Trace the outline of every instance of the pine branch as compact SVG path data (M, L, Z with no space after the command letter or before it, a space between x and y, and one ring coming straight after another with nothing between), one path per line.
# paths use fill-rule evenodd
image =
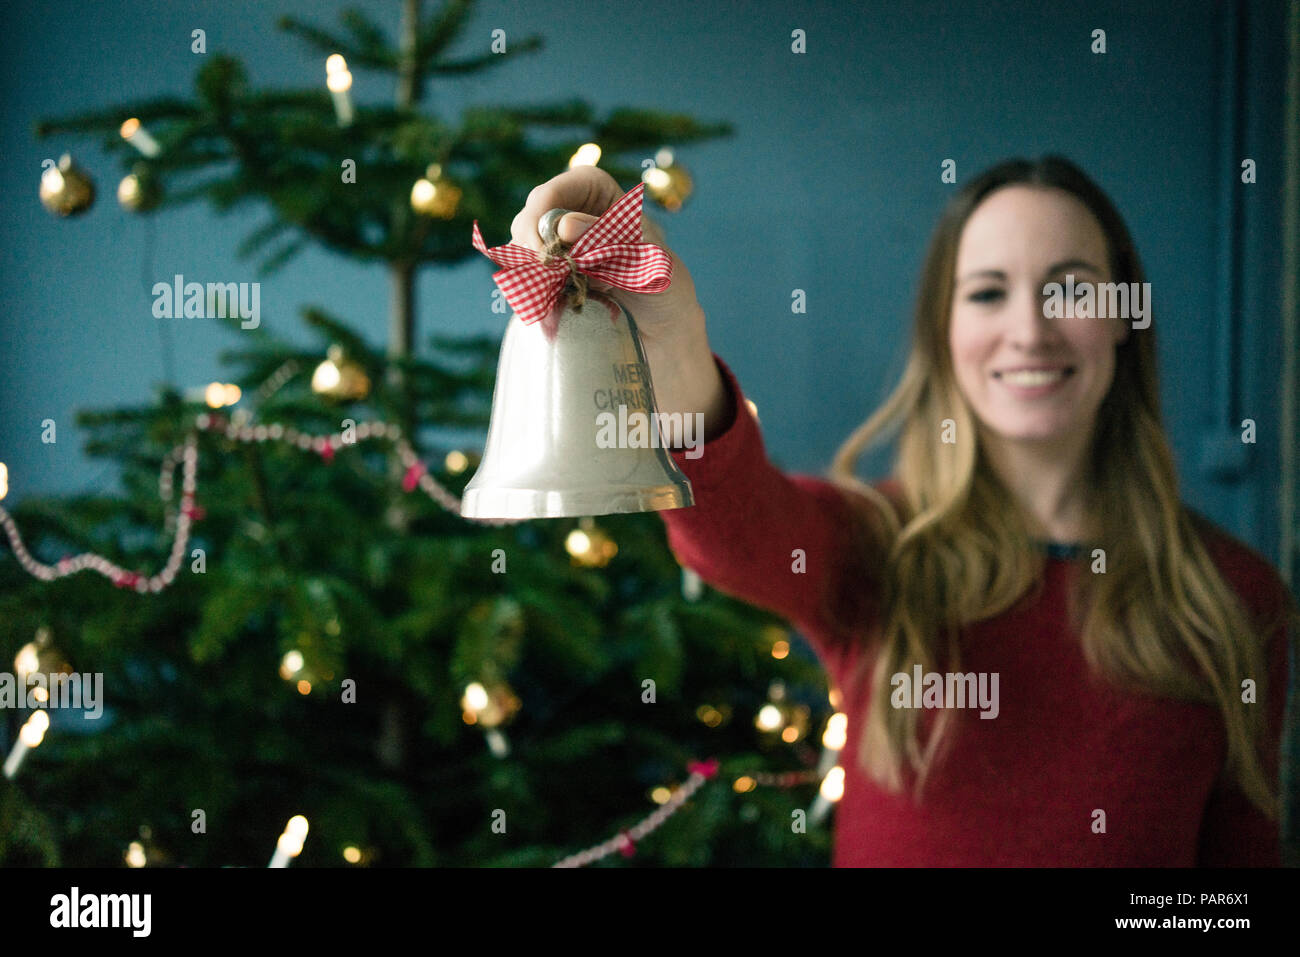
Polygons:
M499 54L490 53L463 60L454 61L446 60L429 64L424 72L429 75L461 75L476 72L489 66L502 63L513 57L542 49L545 43L540 36L531 36L521 40L515 41L508 45L506 52Z
M347 8L339 15L344 26L352 35L355 41L354 49L358 51L359 63L366 65L386 62L390 68L396 64L395 46L390 42L382 29L358 8Z
M450 0L444 6L439 16L430 19L418 32L416 44L416 59L422 66L441 54L462 30L465 22L473 6L472 0Z
M318 307L310 306L302 309L301 314L305 322L319 330L328 341L339 344L350 359L369 367L366 374L373 375L379 363L378 356L369 344L342 321Z

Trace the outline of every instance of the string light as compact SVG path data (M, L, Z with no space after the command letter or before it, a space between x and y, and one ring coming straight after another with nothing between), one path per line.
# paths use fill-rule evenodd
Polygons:
M690 568L682 566L681 592L684 599L693 602L699 600L703 593L703 580L699 574Z
M122 138L137 149L143 155L150 158L157 156L161 151L158 143L141 124L138 118L132 117L123 122L119 131Z
M596 143L584 143L571 157L568 164L570 169L580 166L596 166L601 156L601 148Z
M351 124L354 115L352 103L349 92L352 84L352 76L347 67L345 58L338 53L329 55L326 61L327 85L333 99L338 124L345 127Z
M482 725L490 751L498 758L505 758L509 752L509 745L499 726L510 719L520 706L519 700L504 683L493 685L490 690L481 683L473 682L466 686L461 702L465 724Z
M9 488L8 475L8 466L4 463L0 461L0 500L7 496Z
M820 795L830 802L837 802L843 797L845 772L843 767L837 765L827 775L820 788Z
M301 815L296 815L287 822L285 830L278 839L276 849L268 866L272 868L285 868L291 859L296 857L301 853L309 827L307 819Z
M16 742L4 764L3 771L5 778L12 779L17 773L27 753L40 745L49 726L49 717L46 711L38 710L33 712L21 728Z
M147 860L145 850L143 844L138 841L132 841L129 845L127 850L124 856L124 860L128 867L135 868L142 868L146 866Z
M295 649L288 652L283 656L280 667L280 676L286 680L292 680L301 672L304 665L304 658L301 652Z
M837 712L829 718L826 729L823 735L822 742L824 747L833 751L839 751L843 749L847 741L847 715L842 712Z
M210 408L215 409L234 405L240 400L242 393L238 385L213 382L204 389L204 401Z

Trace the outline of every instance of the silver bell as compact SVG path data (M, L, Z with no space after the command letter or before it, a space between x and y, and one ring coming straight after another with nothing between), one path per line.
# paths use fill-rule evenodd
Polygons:
M527 325L512 314L501 347L487 440L479 469L464 491L460 510L465 518L525 519L588 516L680 508L694 505L691 485L665 449L647 359L631 315L613 298L590 289L583 307L574 309L567 296L549 318ZM566 210L552 210L543 216L538 231L549 247L555 240L555 225Z

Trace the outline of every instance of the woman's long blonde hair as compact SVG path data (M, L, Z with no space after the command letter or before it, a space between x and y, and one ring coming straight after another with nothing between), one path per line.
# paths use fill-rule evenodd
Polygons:
M961 671L958 631L964 625L1002 613L1041 585L1045 556L1034 546L1026 519L990 467L979 445L976 422L955 381L948 340L957 250L965 223L977 206L998 188L1017 184L1066 190L1094 214L1108 241L1112 282L1143 282L1144 272L1126 226L1111 201L1083 172L1063 157L1047 156L1036 162L1016 159L1001 163L969 182L951 201L931 237L914 312L914 344L901 382L883 405L852 433L835 455L828 478L856 495L846 496L863 511L864 546L876 554L882 630L875 650L871 705L858 753L861 765L880 784L898 792L910 776L920 795L951 715L942 710L923 745L918 709L891 707L891 678L920 664L924 670ZM1223 715L1227 742L1226 772L1254 804L1276 819L1279 800L1256 751L1266 720L1263 705L1242 704L1242 680L1255 679L1261 703L1286 689L1268 689L1264 641L1296 608L1289 596L1281 621L1254 623L1202 543L1205 520L1181 504L1173 457L1162 426L1157 382L1154 322L1117 345L1114 381L1098 412L1086 481L1104 553L1105 574L1081 574L1067 609L1090 667L1123 686L1185 701L1213 703ZM855 463L875 437L901 424L894 472L907 508L900 517L884 494L855 477ZM957 442L940 442L940 422L955 420Z

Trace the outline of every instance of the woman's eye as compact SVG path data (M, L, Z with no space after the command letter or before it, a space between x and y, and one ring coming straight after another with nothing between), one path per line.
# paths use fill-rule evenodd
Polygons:
M986 288L974 292L968 296L968 301L984 304L992 303L997 301L1001 298L1003 294L1002 290L995 288Z

